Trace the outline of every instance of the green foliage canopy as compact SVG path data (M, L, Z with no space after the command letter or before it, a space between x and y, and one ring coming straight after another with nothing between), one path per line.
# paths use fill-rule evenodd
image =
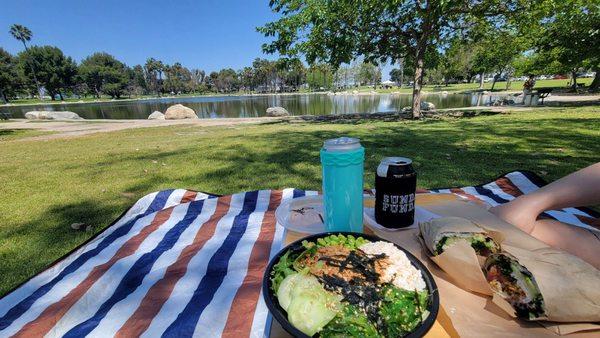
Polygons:
M38 79L53 100L57 94L62 96L62 92L70 88L74 85L74 80L77 73L77 65L71 57L66 57L59 48L51 46L33 46L18 54L19 63L19 67L26 79L33 83L35 82L33 68ZM33 64L33 67L28 66Z
M120 98L124 93L129 82L128 69L126 65L118 60L113 56L107 53L99 52L101 53L95 53L83 60L79 68L80 75L87 85L90 90L98 97L103 93L114 98Z

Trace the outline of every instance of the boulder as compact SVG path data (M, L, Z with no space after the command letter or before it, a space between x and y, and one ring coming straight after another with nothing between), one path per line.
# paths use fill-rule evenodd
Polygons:
M30 111L25 114L25 117L30 120L78 120L83 119L79 115L73 112L67 111Z
M288 116L290 115L288 111L285 108L281 107L268 107L266 111L266 115L269 117L279 117Z
M159 111L155 111L147 117L149 118L147 119L152 120L165 120L165 115Z
M186 107L181 104L178 104L171 106L165 111L164 115L165 119L198 119L198 117L194 111L194 110L188 107Z
M434 104L430 102L424 101L423 100L420 104L420 107L422 111L428 111L435 110L436 108Z
M500 98L495 100L492 104L493 106L497 106L514 105L515 103L515 101L511 99L504 97L506 98Z

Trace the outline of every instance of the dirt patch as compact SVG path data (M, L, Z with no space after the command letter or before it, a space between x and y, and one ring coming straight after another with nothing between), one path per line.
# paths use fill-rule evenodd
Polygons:
M15 122L8 124L0 124L0 131L7 129L27 129L53 133L48 135L42 135L22 138L19 140L47 140L82 136L96 133L109 132L138 128L145 128L160 127L176 125L193 125L202 127L219 126L228 126L248 124L252 124L271 123L281 121L277 118L262 117L260 118L233 118L211 119L162 120L96 120L74 121L30 121L23 119L11 120Z

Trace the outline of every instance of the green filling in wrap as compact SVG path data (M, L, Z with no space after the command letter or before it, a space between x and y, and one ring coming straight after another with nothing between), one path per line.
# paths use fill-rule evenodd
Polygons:
M516 315L520 318L531 320L541 318L545 316L544 303L542 295L532 274L523 266L513 259L503 254L496 254L488 258L484 266L484 270L486 278L493 290L508 302L515 310Z
M460 240L467 240L479 256L488 256L491 254L499 252L499 245L491 238L481 233L475 233L473 234L459 235L461 234L443 236L437 244L435 253L436 255L440 254L446 250L446 249Z

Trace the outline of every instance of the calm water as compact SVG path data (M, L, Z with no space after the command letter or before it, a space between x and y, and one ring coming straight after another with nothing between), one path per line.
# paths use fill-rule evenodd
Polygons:
M168 98L127 101L115 101L99 103L61 104L41 106L26 106L0 107L0 111L11 113L14 118L23 117L26 112L34 110L65 110L74 112L86 119L146 119L154 110L163 112L173 104L180 103L193 109L200 118L247 117L254 117L265 116L267 108L273 106L283 106L293 115L322 115L356 113L396 112L407 106L411 106L412 96L404 94L398 95L337 95L315 94L299 94L294 95L237 96ZM498 96L475 94L431 94L423 96L425 101L432 102L438 108L454 108L475 106L488 104Z

